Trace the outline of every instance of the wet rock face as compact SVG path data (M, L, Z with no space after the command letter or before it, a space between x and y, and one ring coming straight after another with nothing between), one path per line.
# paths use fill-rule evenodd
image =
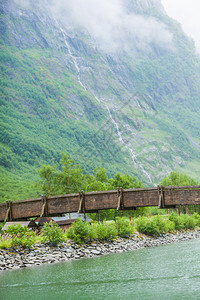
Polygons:
M153 247L157 246L191 239L200 238L200 230L193 230L195 231L179 232L176 234L170 234L162 235L159 237L154 238L143 235L137 233L133 236L129 238L119 238L113 241L96 241L86 243L82 245L78 245L71 241L66 242L57 247L52 247L47 244L39 244L35 245L30 249L17 248L15 249L0 249L0 271L10 270L46 264L56 263L61 262L65 262L69 260L75 260L83 258L87 258L114 253L118 253L140 249L149 247Z
M121 19L113 22L111 28L109 19L105 19L105 29L99 33L100 22L97 27L97 34L89 30L92 26L79 26L65 15L66 10L63 8L63 19L55 13L48 3L55 2L72 2L74 1L26 0L1 0L0 5L0 31L1 39L10 53L10 46L18 48L15 73L19 74L19 78L24 82L26 75L23 68L27 68L29 74L29 63L34 60L36 66L43 66L41 74L34 77L44 95L44 99L53 113L60 120L59 113L50 105L49 96L59 105L66 121L77 120L85 127L85 122L98 131L106 119L105 134L108 126L115 145L120 147L119 154L123 156L124 160L123 164L124 172L128 172L132 175L139 174L144 183L148 183L152 181L157 184L161 179L179 166L183 167L194 151L199 151L198 144L189 141L187 135L176 124L180 101L186 104L181 107L188 107L194 102L193 95L199 95L199 74L198 63L191 64L195 55L192 43L167 17L163 18L164 10L160 0L120 0L124 8ZM24 110L28 109L31 121L35 112L35 102L30 96L14 97L15 93L9 92L10 102L22 101ZM42 87L43 77L43 72L51 72L52 87L57 81L64 82L69 81L70 89L67 84L66 93L56 88L56 97L52 88L46 84ZM186 108L181 115L182 124L188 128L187 121L188 112ZM191 136L198 140L198 127L194 130ZM15 74L11 72L8 84L13 84ZM42 122L48 122L45 109L44 118L42 112ZM105 145L109 152L113 152L112 145ZM174 133L184 138L178 139L174 138L172 144ZM155 115L155 107L159 109L159 114ZM191 107L189 114L193 116L194 111ZM64 132L62 125L57 132ZM169 110L165 107L169 101ZM159 115L163 111L165 118ZM72 156L77 150L72 149ZM92 152L96 152L96 148L92 148ZM90 169L90 163L85 167ZM101 39L105 32L105 39ZM103 159L107 160L107 153ZM84 160L88 157L83 154ZM130 166L127 170L127 161ZM139 15L134 20L134 15ZM37 161L36 155L33 160Z

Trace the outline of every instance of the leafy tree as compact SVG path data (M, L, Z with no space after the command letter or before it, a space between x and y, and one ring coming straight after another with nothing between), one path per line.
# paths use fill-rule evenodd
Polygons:
M103 183L107 183L108 181L108 177L106 173L106 169L102 167L98 168L95 168L94 171L96 180L101 182Z
M198 185L198 182L196 181L192 178L191 177L184 174L182 174L178 172L171 172L169 176L164 178L163 179L161 182L162 185L165 186L185 186Z
M72 166L73 168L74 162L74 161L69 154L70 153L62 153L62 158L60 162L61 165L63 165L63 171L62 169L63 175L62 181L64 186L66 185L68 191L70 187L70 173Z
M114 177L114 178L110 180L110 187L113 189L118 189L116 188L121 187L125 189L134 188L139 188L143 187L143 186L142 182L138 181L137 182L137 178L133 176L129 176L128 174L123 175L118 172L117 172Z
M55 182L56 170L56 166L44 165L43 165L39 171L39 174L42 179L42 191L47 195L52 195L54 193L55 189Z
M94 175L85 174L82 168L78 165L75 162L68 153L62 153L62 157L59 164L53 166L47 165L42 166L39 172L42 179L40 183L42 192L48 195L64 194L69 193L76 193L82 190L86 192L112 190L121 187L125 189L134 188L139 188L143 186L142 182L138 181L136 177L132 176L120 174L119 172L114 175L114 178L108 178L105 168L101 167L94 169ZM113 219L121 213L114 210L103 210L100 217L102 221L106 219L108 220ZM99 217L97 214L94 218L98 221ZM123 215L126 215L125 211Z

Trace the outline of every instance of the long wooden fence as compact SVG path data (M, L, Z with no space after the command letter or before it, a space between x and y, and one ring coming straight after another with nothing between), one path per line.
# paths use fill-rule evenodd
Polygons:
M12 202L10 201L0 204L0 222L7 221L12 221L22 219L27 219L32 217L45 216L53 216L70 212L96 212L107 209L127 210L134 209L141 207L156 206L160 208L168 208L183 205L200 205L200 186L195 186L169 187L157 186L159 187L136 189L120 189L108 191L80 193L46 197L45 195L40 198Z

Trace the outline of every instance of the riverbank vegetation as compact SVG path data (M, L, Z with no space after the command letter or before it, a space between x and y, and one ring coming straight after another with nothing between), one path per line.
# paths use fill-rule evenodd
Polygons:
M190 215L182 214L179 216L175 213L168 216L164 215L148 216L141 216L137 218L129 219L125 217L121 218L117 217L115 221L108 221L101 223L94 221L90 223L84 222L79 218L65 233L55 222L46 223L41 231L42 232L35 232L18 224L10 226L6 232L2 232L0 239L0 248L11 248L21 246L26 248L30 248L37 243L47 243L54 246L70 239L79 244L89 241L96 240L112 240L121 237L129 238L135 234L143 234L154 237L173 232L185 230L192 230L200 226L200 215L196 213Z
M40 233L36 233L20 225L10 227L5 235L3 232L0 237L0 248L5 248L21 246L30 248L34 243L49 243L56 245L61 242L71 239L78 243L82 243L88 240L111 240L120 237L128 237L136 232L152 236L156 236L177 230L193 229L197 226L200 226L199 206L195 206L187 207L183 206L176 209L165 210L160 210L156 207L150 208L142 208L132 211L104 210L97 214L88 214L92 220L90 224L82 221L81 219L76 222L65 232L54 222L46 223ZM144 187L143 183L134 176L117 172L113 177L108 177L106 169L102 167L95 168L93 175L85 173L83 169L74 161L68 153L63 153L60 162L55 165L44 165L39 169L40 180L34 188L39 190L41 194L46 194L47 196L71 193L76 193L80 191L88 192L93 191L113 190L119 187L126 189ZM171 172L169 176L164 178L160 183L165 186L186 186L199 184L194 179L186 175L176 172ZM1 229L3 224L0 224L0 231Z

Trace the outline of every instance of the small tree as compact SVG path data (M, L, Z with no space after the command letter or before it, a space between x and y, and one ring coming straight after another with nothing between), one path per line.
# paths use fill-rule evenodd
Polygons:
M62 173L63 177L63 184L66 188L67 192L69 192L70 188L70 171L74 164L74 161L68 153L62 153L62 158L60 162L61 165L63 165L63 169Z
M46 195L50 195L54 194L55 186L56 168L56 166L44 165L43 165L39 171L39 174L42 179L42 190Z

